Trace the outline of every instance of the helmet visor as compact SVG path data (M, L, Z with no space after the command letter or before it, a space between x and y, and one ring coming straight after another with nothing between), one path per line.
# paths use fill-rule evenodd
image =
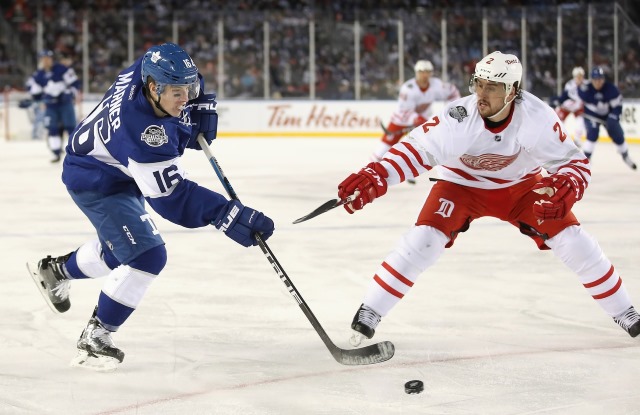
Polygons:
M157 83L157 90L159 96L164 94L169 95L175 98L180 98L185 97L187 101L193 100L198 97L200 90L200 83L198 79L197 81L187 84L163 84Z

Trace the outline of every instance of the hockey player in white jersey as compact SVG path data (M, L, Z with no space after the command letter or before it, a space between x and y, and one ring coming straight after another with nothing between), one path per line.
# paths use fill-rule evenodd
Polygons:
M352 345L358 345L363 338L372 338L379 322L407 293L422 272L434 264L446 248L451 247L460 233L467 231L474 220L487 216L500 218L531 238L541 250L550 249L560 261L577 274L579 280L603 311L634 338L640 333L640 320L617 270L602 251L596 240L583 229L570 209L583 196L591 178L589 161L567 136L554 110L535 96L521 89L522 66L516 55L493 52L477 63L470 84L472 95L454 101L413 131L400 143L393 146L380 162L371 163L339 184L338 194L341 199L358 193L354 201L344 206L350 214L387 193L387 188L436 167L441 179L433 187L414 225L401 238L394 251L387 256L377 270L352 323Z
M574 67L572 71L572 79L566 82L564 87L563 92L560 96L552 97L551 104L554 108L560 119L564 123L569 114L573 114L574 118L574 129L570 134L573 140L578 144L582 137L586 135L584 120L582 115L584 112L584 105L578 94L578 88L585 82L585 70L581 67Z
M57 257L47 256L36 264L27 264L30 272L47 303L55 312L64 313L70 308L69 287L72 280L106 277L94 312L77 342L78 354L71 364L99 370L113 370L123 361L124 353L114 345L111 334L120 328L140 303L151 283L157 278L167 261L167 251L159 230L146 210L145 201L165 219L188 228L202 227L212 224L242 246L257 245L256 232L266 241L274 231L273 221L265 215L234 200L230 201L223 196L188 179L181 158L186 148L201 150L196 138L201 134L209 144L217 135L217 118L215 94L205 94L203 80L190 56L177 44L167 43L152 47L132 65L120 73L99 104L75 129L66 148L62 178L71 197L95 228L98 236L67 255Z
M418 60L414 66L415 77L407 81L401 86L396 108L378 146L371 156L371 161L379 161L386 152L404 136L409 128L420 125L433 115L434 111L432 104L437 101L450 101L460 97L460 93L454 85L444 82L440 79L432 76L434 68L432 63L427 60Z

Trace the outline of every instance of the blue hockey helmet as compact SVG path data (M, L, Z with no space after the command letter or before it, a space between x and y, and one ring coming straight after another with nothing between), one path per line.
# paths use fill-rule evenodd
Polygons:
M54 52L52 50L46 49L39 52L38 55L39 58L46 57L52 57L54 56Z
M200 83L198 76L198 69L193 61L187 52L179 46L173 43L165 43L149 48L143 57L141 65L141 74L144 85L147 86L149 77L151 77L157 86L157 94L161 95L166 85L182 85L189 86L188 99L191 100L197 97L199 93Z
M594 67L591 72L591 79L603 79L605 78L605 74L603 68L598 66L599 67Z

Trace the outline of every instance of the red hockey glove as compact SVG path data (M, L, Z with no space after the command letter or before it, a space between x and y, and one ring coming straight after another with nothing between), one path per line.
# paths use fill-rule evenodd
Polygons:
M427 120L420 115L418 115L412 124L416 127L421 125L425 123Z
M584 191L584 184L574 177L569 175L561 174L557 174L544 178L531 189L537 193L543 195L547 195L548 199L542 199L534 203L533 210L535 217L541 220L556 220L563 219L570 211L575 202L581 199Z
M400 140L407 132L407 126L403 126L397 125L391 122L388 125L381 139L390 146L392 146L400 141Z
M370 203L377 198L383 196L387 190L387 183L385 179L388 177L388 173L380 163L370 163L357 173L352 174L338 185L338 195L342 200L352 195L357 191L360 192L351 203L343 205L350 214L357 210L361 210L366 204Z

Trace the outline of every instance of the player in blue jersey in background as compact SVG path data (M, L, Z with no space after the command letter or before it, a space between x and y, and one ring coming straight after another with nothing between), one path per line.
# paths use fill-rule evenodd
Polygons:
M76 125L76 117L74 107L75 96L80 87L80 83L74 69L54 61L54 53L50 50L45 50L39 53L40 67L27 82L31 96L36 104L41 102L45 104L44 125L48 132L48 145L54 156L51 162L57 162L61 160L62 144L61 133L66 130L70 136Z
M260 233L265 241L274 231L273 221L262 213L200 186L187 178L181 159L185 149L201 149L196 138L201 134L209 143L217 137L216 95L204 93L204 82L190 56L177 44L167 43L152 47L131 66L121 72L96 108L77 126L69 140L63 165L62 179L74 201L95 227L98 236L67 255L56 257L47 256L36 264L28 264L31 274L48 304L57 312L66 312L70 308L69 290L70 280L106 277L95 311L77 343L78 355L71 364L101 370L113 370L123 361L124 353L114 345L111 336L127 319L140 303L147 289L160 273L168 260L165 245L158 229L145 209L145 201L165 219L188 228L202 227L212 224L236 242L246 247L257 245L254 233Z
M622 111L622 95L614 84L605 80L605 75L602 67L596 67L592 69L590 83L584 83L577 89L579 97L584 103L584 117L587 139L582 148L586 156L590 158L595 148L596 143L599 137L600 125L604 126L612 140L616 144L618 153L622 156L624 162L635 171L636 165L629 156L628 148L620 122L620 118Z

